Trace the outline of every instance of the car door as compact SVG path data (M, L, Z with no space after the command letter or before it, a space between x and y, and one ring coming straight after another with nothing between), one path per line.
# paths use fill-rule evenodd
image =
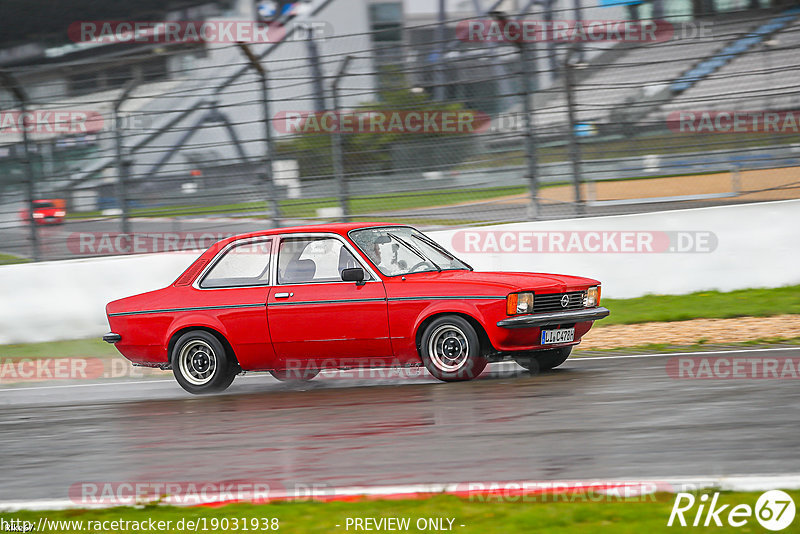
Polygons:
M354 251L340 236L333 234L287 235L280 237L276 271L276 284L271 288L268 301L268 321L275 353L287 368L302 366L313 368L348 366L379 365L392 356L389 334L385 289L379 278L358 259ZM342 281L341 270L360 266L365 272L366 280L362 283Z
M224 326L226 338L231 345L242 368L248 370L268 369L274 367L274 354L267 325L267 304L273 259L274 238L245 239L234 242L219 254L195 284L197 304L190 313L203 313L211 315Z

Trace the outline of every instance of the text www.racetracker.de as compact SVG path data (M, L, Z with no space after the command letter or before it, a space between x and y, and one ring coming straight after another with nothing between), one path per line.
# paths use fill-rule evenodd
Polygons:
M149 531L153 532L177 530L198 532L223 530L242 531L265 531L280 530L279 518L257 517L207 517L185 518L174 520L158 520L150 518L141 520L115 519L91 520L51 520L45 517L40 517L37 522L10 518L0 518L0 532L59 532L70 531L93 532L144 532Z

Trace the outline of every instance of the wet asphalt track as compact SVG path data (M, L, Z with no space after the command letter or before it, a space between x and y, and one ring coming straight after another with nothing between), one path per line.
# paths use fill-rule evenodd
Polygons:
M0 389L0 501L68 497L69 486L82 481L217 481L233 479L307 485L380 485L422 482L617 478L650 479L671 476L800 473L800 431L797 423L800 392L798 380L674 380L665 373L668 355L642 358L571 359L560 369L533 377L512 364L496 366L488 375L469 383L444 384L428 378L384 380L323 377L301 387L279 383L267 375L240 376L226 393L209 397L188 396L165 373L164 380L69 387L34 386ZM779 352L735 353L739 356L800 357L800 349Z

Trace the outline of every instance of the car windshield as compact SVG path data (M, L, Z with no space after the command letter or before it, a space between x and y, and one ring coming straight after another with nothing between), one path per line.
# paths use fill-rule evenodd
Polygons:
M350 232L350 237L359 248L385 276L394 276L418 272L452 270L471 270L470 266L458 259L428 237L413 228L407 227L380 227L357 230Z
M34 201L34 207L40 209L46 209L53 208L56 206L52 203L47 201Z

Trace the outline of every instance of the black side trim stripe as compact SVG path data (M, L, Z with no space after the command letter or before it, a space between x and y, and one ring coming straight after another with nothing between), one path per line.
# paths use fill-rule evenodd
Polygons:
M252 304L237 304L193 307L160 309L112 313L108 316L122 316L193 311L224 309L253 308L264 307L265 303L256 303ZM381 297L375 298L303 301L269 302L269 306L311 305L316 304L335 304L369 302L382 302L388 299ZM421 296L417 297L397 297L389 298L388 301L409 301L432 300L504 300L506 296Z
M258 303L254 304L241 304L221 305L196 307L176 308L148 310L125 312L110 313L109 316L119 316L136 315L160 313L165 313L189 311L196 311L222 309L255 308L260 307L264 307L266 303Z
M380 298L349 299L326 300L306 301L293 301L271 302L268 304L270 307L277 306L302 305L323 304L340 304L349 303L372 302L385 302L385 298L380 297Z
M488 296L423 296L419 297L408 297L380 298L350 299L323 300L307 301L298 301L270 302L269 306L305 305L322 304L357 303L362 302L393 301L408 301L431 300L498 300L500 299L505 300L505 296L500 297Z
M404 301L427 300L505 300L507 296L420 296L416 297L394 297L387 299L390 301Z

